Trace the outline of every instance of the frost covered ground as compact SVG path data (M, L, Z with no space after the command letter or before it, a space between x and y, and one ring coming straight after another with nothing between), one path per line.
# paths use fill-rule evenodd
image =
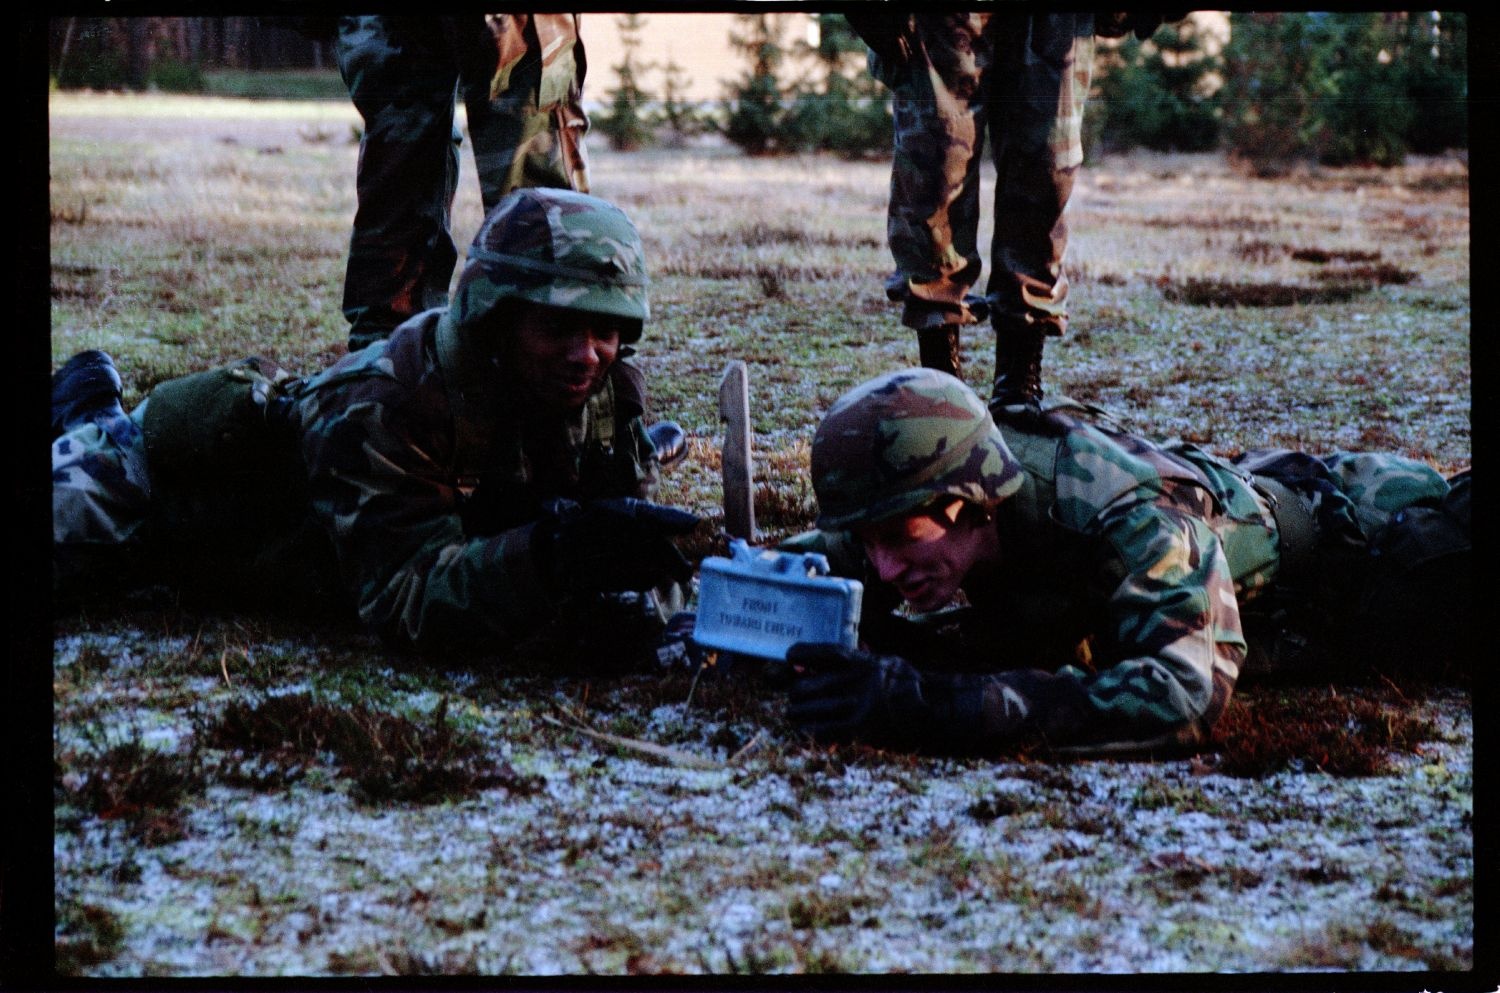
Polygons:
M645 672L606 680L492 664L415 664L334 623L213 614L154 594L56 617L52 646L55 949L62 972L87 976L876 972L969 973L1389 972L1412 978L1465 972L1488 948L1475 926L1474 710L1467 690L1374 682L1237 692L1228 738L1201 756L1151 761L948 761L806 747L787 732L778 698L745 673ZM1222 455L1265 444L1398 450L1452 473L1472 464L1468 169L1460 159L1417 159L1401 170L1298 170L1275 180L1244 175L1217 156L1141 156L1088 164L1070 206L1071 330L1047 350L1046 388L1104 405L1142 433L1185 438ZM118 358L131 403L162 378L258 352L306 372L341 354L345 329L337 308L354 194L351 107L59 93L50 106L52 354L55 366L80 348L106 347ZM653 321L640 347L657 411L687 428L691 457L666 483L661 497L712 518L719 513L717 381L728 360L750 367L759 521L767 540L809 523L808 441L821 410L857 381L915 359L915 345L881 292L889 163L746 159L721 146L613 154L602 142L590 148L595 192L620 202L641 227L652 275ZM460 246L479 222L468 156L454 220ZM966 337L969 381L982 389L991 365L987 328Z
M1428 733L1380 775L1351 777L1290 770L1254 778L1223 774L1212 755L1165 761L1000 762L917 760L871 752L820 752L793 742L768 695L745 673L711 674L694 685L680 674L591 683L368 668L297 642L270 642L244 654L212 641L82 633L58 640L54 676L60 691L57 749L65 767L54 850L61 961L96 976L825 972L1214 972L1467 970L1474 951L1472 719L1468 694L1440 690L1414 706ZM370 802L334 756L205 747L206 717L236 699L307 693L333 701L355 698L375 681L391 687L380 706L422 720L447 697L449 721L480 740L509 783L438 802ZM202 777L167 809L80 810L97 767L85 759L134 739ZM661 756L603 739L603 734L667 747Z

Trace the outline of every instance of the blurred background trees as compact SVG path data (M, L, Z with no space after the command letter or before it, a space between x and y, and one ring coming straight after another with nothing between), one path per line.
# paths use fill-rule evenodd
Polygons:
M866 47L841 14L817 14L817 42L799 41L796 52L814 65L814 73L792 88L790 109L783 124L786 144L799 151L825 151L851 158L871 154L886 154L892 146L893 131L887 92L867 71Z
M605 112L593 115L591 127L604 135L614 149L629 152L652 142L653 135L645 115L649 96L641 87L640 76L653 67L640 61L639 51L644 20L639 14L632 13L615 18L623 52L621 60L612 67L617 85L608 91L609 101Z
M1160 28L1151 39L1100 43L1086 125L1090 155L1141 148L1165 151L1222 151L1268 173L1299 163L1396 165L1409 153L1428 154L1467 148L1469 86L1466 12L1300 12L1201 14ZM713 129L750 155L823 152L852 157L890 154L889 94L867 73L863 47L840 15L784 12L739 14L724 43L726 59L745 68L735 79L713 80L725 94L721 100L688 99L682 66L641 56L640 43L655 31L671 31L674 14L586 16L585 38L610 31L625 54L609 66L593 66L585 95L599 133L617 149L637 148L657 140L679 142ZM348 99L332 57L332 19L280 17L58 17L48 22L50 76L54 88L154 90L254 97Z
M1219 95L1224 62L1196 22L1186 21L1162 26L1146 43L1130 35L1117 44L1098 46L1095 69L1095 92L1085 113L1086 141L1091 155L1140 147L1161 151L1207 151L1218 147L1221 137L1222 102Z
M1467 64L1467 15L1461 12L1238 13L1231 18L1231 36L1224 52L1223 120L1225 149L1269 172L1300 158L1331 165L1367 162L1379 165L1398 165L1408 152L1434 153L1449 148L1467 148L1468 69Z
M787 112L783 102L785 86L781 74L787 53L783 42L786 14L762 14L739 15L740 29L730 35L730 44L749 65L748 70L729 87L729 96L724 105L726 120L723 130L725 137L750 155L763 155L796 150L781 144L781 127Z

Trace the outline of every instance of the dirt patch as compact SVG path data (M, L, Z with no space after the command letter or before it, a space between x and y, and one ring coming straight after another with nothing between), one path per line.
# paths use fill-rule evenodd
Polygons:
M1345 302L1372 289L1372 282L1345 281L1319 286L1277 283L1246 283L1223 280L1194 278L1178 282L1167 282L1162 288L1163 296L1169 301L1204 307L1240 307L1263 308L1302 306Z
M121 822L131 836L148 846L167 844L183 838L182 803L189 794L201 792L206 777L194 756L163 752L146 746L140 739L129 739L67 756L58 763L57 790L64 799L106 822Z
M1366 287L1377 285L1403 285L1413 282L1418 278L1418 272L1387 264L1361 265L1339 266L1315 272L1313 278L1329 284L1346 284L1351 286Z
M1421 742L1430 740L1436 732L1432 724L1413 713L1410 699L1394 686L1386 690L1346 690L1300 687L1293 691L1261 691L1253 695L1239 694L1231 703L1213 732L1213 742L1219 753L1217 770L1227 775L1259 777L1286 770L1320 772L1336 776L1371 776L1389 772L1397 754L1412 754Z
M540 785L505 765L492 762L481 740L456 730L448 719L449 698L442 697L432 712L417 720L402 714L385 713L358 703L326 702L305 694L284 694L232 702L204 728L204 744L211 748L237 750L258 754L279 772L274 781L278 786L294 780L301 769L330 754L342 774L352 778L367 801L437 802L475 790L499 787L520 794L535 792ZM261 785L267 782L264 765L249 774L230 760L225 780L246 785Z
M1326 264L1334 262L1374 262L1382 258L1379 251L1361 251L1357 250L1335 251L1314 248L1292 249L1289 253L1291 258L1296 261L1318 264Z

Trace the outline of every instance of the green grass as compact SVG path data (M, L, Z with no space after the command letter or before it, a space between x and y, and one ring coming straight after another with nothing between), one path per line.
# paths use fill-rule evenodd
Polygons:
M269 71L221 70L203 73L203 93L208 96L257 99L292 100L349 100L348 90L336 68L323 70L291 70Z

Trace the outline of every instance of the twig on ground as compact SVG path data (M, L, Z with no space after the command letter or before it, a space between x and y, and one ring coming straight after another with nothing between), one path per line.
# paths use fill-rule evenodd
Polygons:
M569 723L544 714L541 719L555 726L570 730L609 744L635 751L681 766L704 769L724 769L726 764L652 742L616 735L592 729L577 723Z

